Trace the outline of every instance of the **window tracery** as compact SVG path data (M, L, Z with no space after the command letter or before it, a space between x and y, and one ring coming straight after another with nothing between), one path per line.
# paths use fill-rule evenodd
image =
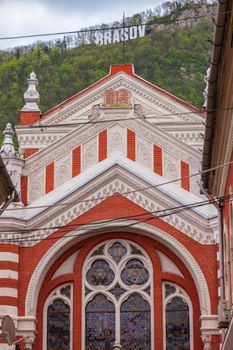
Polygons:
M140 247L127 241L111 240L95 248L87 257L84 267L84 290L85 308L86 312L85 317L85 343L83 349L87 350L96 349L111 349L113 345L121 345L123 350L131 348L138 350L148 350L152 349L151 333L152 325L152 311L153 307L151 294L152 284L152 265L147 255Z
M165 282L164 285L164 307L165 331L165 336L166 350L192 350L191 325L191 313L192 313L190 300L186 293L177 285L170 283Z
M44 338L44 349L49 350L54 350L59 348L61 350L71 350L71 337L72 339L71 329L72 319L71 321L72 299L72 287L69 283L65 285L62 285L52 291L46 301L45 306L44 318L45 330L46 330Z

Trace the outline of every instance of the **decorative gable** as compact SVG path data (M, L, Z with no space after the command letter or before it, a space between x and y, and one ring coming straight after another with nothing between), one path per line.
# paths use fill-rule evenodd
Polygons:
M17 128L17 133L22 153L29 149L35 149L40 150L67 134L74 128L82 125L90 120L90 117L93 113L92 108L96 105L101 105L101 107L121 107L140 106L140 114L144 115L147 121L158 126L169 134L183 142L198 150L202 147L202 138L201 134L204 130L203 123L203 117L198 110L170 94L144 80L135 74L132 65L112 66L109 75L47 112L41 115L39 119L32 119L33 127L39 126L44 126L44 129L31 129L23 125Z
M133 105L131 92L125 90L111 90L104 93L101 105L92 106L92 114L89 118L91 124L85 124L73 130L55 142L25 160L25 166L23 170L23 175L27 180L27 190L23 182L22 192L27 192L22 196L27 199L24 204L30 203L75 177L103 161L117 152L151 171L169 180L175 180L185 176L188 178L176 183L184 189L196 193L200 192L196 184L196 179L191 181L188 177L191 172L198 172L200 159L198 152L183 144L154 125L148 122L142 113L141 105Z

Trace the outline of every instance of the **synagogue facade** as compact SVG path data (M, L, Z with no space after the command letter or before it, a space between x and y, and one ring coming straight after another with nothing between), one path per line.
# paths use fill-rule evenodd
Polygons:
M0 217L1 250L0 259L0 315L10 314L15 323L19 349L50 350L106 350L110 349L163 350L218 350L220 343L217 312L218 300L218 220L216 210L200 192L200 170L202 154L204 116L190 105L136 75L133 65L111 65L110 73L99 81L43 114L40 111L36 74L32 73L28 81L28 90L24 93L25 104L20 113L20 125L15 128L19 144L19 155L9 151L13 131L10 124L6 128L1 154L13 178L21 197L21 202L12 202ZM9 347L2 338L0 349L5 350Z

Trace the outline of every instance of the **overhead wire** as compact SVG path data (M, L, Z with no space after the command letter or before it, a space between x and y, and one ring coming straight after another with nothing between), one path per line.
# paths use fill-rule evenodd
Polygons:
M199 171L195 173L181 177L154 185L147 186L138 188L139 189L132 190L116 193L115 193L110 197L115 197L125 195L130 195L130 194L150 189L154 189L180 181L185 179L189 179L193 177L207 173L230 165L233 164L233 160L229 162L225 163L206 169L202 171ZM20 208L19 207L15 208L8 208L3 211L20 211L25 210L40 209L47 208L60 207L79 204L94 202L95 203L99 200L103 200L109 198L109 196L101 196L95 199L91 198L92 199L86 199L78 201L72 202L61 203L49 205L27 206ZM1 208L0 211L1 213Z
M70 123L56 124L49 124L27 125L17 125L17 129L21 130L30 129L40 129L42 130L47 128L62 127L70 127L70 128L81 125L99 124L103 124L113 122L126 121L142 119L141 115L136 117L123 118L119 118L104 120L92 120L94 121L89 120L81 122ZM198 114L200 115L204 113L211 113L220 111L224 111L233 110L233 106L229 107L227 107L211 109L200 109L187 112L178 112L166 114L156 114L153 116L144 116L145 120L158 118L159 117L163 117L178 116L194 114ZM3 129L0 131L4 131ZM204 120L203 123L204 125Z
M120 29L129 28L133 26L143 25L152 26L150 25L170 24L172 19L172 22L178 22L190 20L210 17L212 18L218 14L222 15L225 14L229 14L233 12L231 11L223 11L225 12L215 13L211 13L203 15L188 16L184 18L178 18L163 20L159 20L152 22L150 21L146 23L141 23L126 25L107 27L103 27L86 29L67 31L57 32L53 32L34 34L19 35L4 37L0 37L0 40L8 40L19 39L32 38L50 36L56 36L70 34L80 34L90 32L99 32L109 30Z
M68 224L67 225L54 227L54 228L62 231L56 233L62 234L70 231L69 229L74 227L74 232L78 231L91 228L98 229L103 229L106 224L117 222L122 222L130 220L139 219L139 220L134 223L132 223L122 226L125 227L129 227L137 224L138 223L150 221L154 219L161 218L179 213L184 211L203 206L215 203L218 201L221 202L231 201L233 199L233 195L232 194L221 197L210 199L187 205L180 206L171 208L163 209L157 211L143 212L139 214L132 215L124 217L120 217L96 222L90 222L79 224L72 225ZM54 236L44 237L33 235L25 237L13 238L5 238L0 241L7 242L28 242L48 240L65 239L63 238L76 237L73 233L72 235L60 236ZM0 233L4 233L8 234L10 233L14 233L14 231L0 231ZM39 231L44 230L53 229L53 228L38 228ZM146 216L150 217L140 220L140 219ZM160 215L156 215L156 213L161 213ZM17 230L17 231L19 235L19 230ZM29 229L27 232L31 230Z
M188 207L193 207L195 208L199 206L207 205L218 202L219 201L223 198L226 199L231 198L232 195L226 195L225 197L221 197L217 198L209 199L202 200L198 202L195 202L174 207L147 212L143 212L143 213L118 217L117 220L127 219L131 218L135 218L146 215L151 214L156 214L161 212L163 213L169 211L181 209ZM50 230L63 228L70 227L82 226L86 224L97 224L107 222L115 221L117 219L108 219L100 221L94 222L90 222L78 224L70 224L60 225L49 227L44 227L19 229L7 230L7 232L10 233L14 233L18 234L20 230L21 231L25 233L30 232L42 230ZM5 232L6 230L1 230L0 228L0 234ZM109 211L105 211L106 214Z

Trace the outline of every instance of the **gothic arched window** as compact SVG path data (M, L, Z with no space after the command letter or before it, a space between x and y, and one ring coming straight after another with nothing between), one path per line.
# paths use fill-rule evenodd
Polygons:
M188 297L184 291L178 286L174 284L168 283L164 283L164 300L165 310L166 338L165 336L166 344L166 350L174 350L172 349L181 350L192 350L191 343L190 328L190 302Z
M46 312L45 313L46 317L44 321L45 321L45 327L47 331L47 336L43 339L47 344L43 346L48 350L70 350L71 338L71 296L71 285L62 285L51 293L50 294L45 305Z
M110 350L114 344L120 344L123 350L129 349L142 350L152 350L152 295L152 266L148 257L144 251L134 243L127 241L112 240L96 247L88 256L84 266L85 321L85 343L82 349L89 350Z

